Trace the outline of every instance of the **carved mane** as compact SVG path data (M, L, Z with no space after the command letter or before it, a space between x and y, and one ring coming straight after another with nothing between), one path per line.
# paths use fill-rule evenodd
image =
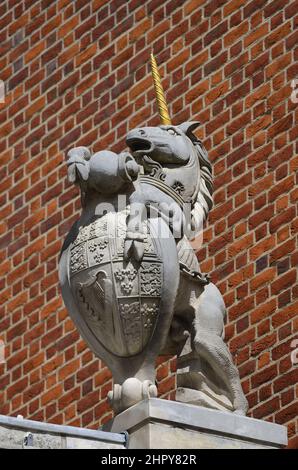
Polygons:
M199 140L195 143L195 147L197 150L200 164L201 172L201 178L202 178L200 190L198 196L198 200L202 205L204 209L206 217L213 206L213 182L212 169L211 165L209 161L207 152L205 148Z
M209 212L213 206L213 185L212 168L208 158L208 154L201 141L199 140L192 134L190 137L193 143L198 156L199 161L200 165L201 179L197 196L194 202L194 205L191 211L194 231L197 234L202 228L203 224L207 218Z

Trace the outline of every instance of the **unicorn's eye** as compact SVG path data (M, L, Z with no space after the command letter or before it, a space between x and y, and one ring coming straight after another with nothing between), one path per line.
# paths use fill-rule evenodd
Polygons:
M166 131L170 134L173 135L178 135L176 131L172 128L170 128Z

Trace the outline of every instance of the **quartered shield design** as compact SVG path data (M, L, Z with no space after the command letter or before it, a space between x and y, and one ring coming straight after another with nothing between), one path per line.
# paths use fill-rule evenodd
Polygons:
M145 244L145 250L141 265L134 260L124 261L123 255L127 213L123 212L109 213L91 221L88 225L80 227L77 237L68 248L68 258L69 280L72 293L81 316L101 344L110 352L121 357L129 357L142 352L152 337L158 319L163 277L163 267L161 258L159 257L155 239L151 238L149 232Z

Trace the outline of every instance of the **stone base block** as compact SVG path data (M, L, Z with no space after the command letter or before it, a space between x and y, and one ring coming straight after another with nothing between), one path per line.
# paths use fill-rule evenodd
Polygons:
M118 415L112 420L103 426L103 430L115 433L127 431L129 435L128 448L135 449L253 449L284 448L287 444L287 429L283 426L227 412L213 410L188 404L152 398L139 403Z

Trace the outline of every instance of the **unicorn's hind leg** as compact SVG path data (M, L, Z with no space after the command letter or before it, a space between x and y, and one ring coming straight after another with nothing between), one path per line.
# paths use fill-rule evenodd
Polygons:
M233 402L234 412L245 415L248 407L242 388L237 368L233 363L232 357L223 339L225 308L224 302L220 293L214 284L210 283L205 289L199 300L195 314L194 327L195 332L194 341L194 347L197 352L212 368L218 377L224 382L232 397Z

